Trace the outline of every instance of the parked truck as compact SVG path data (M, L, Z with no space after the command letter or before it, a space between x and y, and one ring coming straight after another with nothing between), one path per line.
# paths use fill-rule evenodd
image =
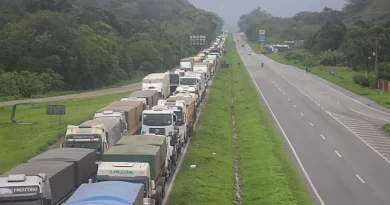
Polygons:
M165 196L165 183L169 175L168 171L165 167L165 160L162 160L160 148L162 147L157 146L136 144L128 144L124 145L118 145L111 148L103 155L102 162L98 168L97 179L99 181L108 181L117 180L132 182L142 182L146 186L152 187L150 189L144 198L152 198L155 200L155 204L161 205L163 197ZM156 187L153 187L154 183Z
M147 109L151 109L153 106L157 105L157 102L160 98L157 91L155 90L138 90L140 91L135 91L130 94L128 99L138 98L139 99L145 99L148 107Z
M131 183L116 181L109 181L103 182L89 184L85 184L81 185L67 201L64 205L90 205L94 204L105 205L120 205L118 204L127 205L144 205L143 199L144 191L144 185L139 183Z
M181 97L190 98L194 99L195 103L195 107L199 107L200 103L199 99L200 99L198 95L195 93L191 91L184 90L182 91L175 92L175 95L174 96L170 96L170 98L173 97Z
M124 113L125 117L125 122L127 126L127 131L128 135L132 135L137 134L140 132L141 128L141 123L139 119L142 114L143 110L143 102L134 100L128 100L124 101L115 101L103 108L102 108L95 113L95 118L100 115L99 119L105 118L104 117L105 112L109 111L114 112L119 112ZM110 119L110 117L106 117L106 119Z
M186 86L196 87L198 93L195 94L198 94L202 102L203 98L204 99L206 92L206 85L208 82L204 79L204 75L203 75L200 73L190 72L186 72L185 76L180 78L180 85L182 85L189 84ZM186 83L190 81L191 82L195 81L196 83L196 84L191 86L190 83Z
M180 77L180 73L177 71L171 71L169 72L170 78L170 95L172 95L176 90L176 89L179 85Z
M87 148L96 150L96 157L99 162L103 153L115 144L121 138L122 134L122 126L118 121L110 119L93 119L83 123L78 126L72 125L68 125L66 133L64 142L61 146L61 148Z
M192 58L183 58L182 60L181 58L180 65L180 69L186 71L192 71L193 69L194 59Z
M207 81L211 79L211 67L209 62L203 62L201 63L195 63L194 66L193 72L200 73L205 73L205 80Z
M168 72L164 73L154 73L150 74L143 79L142 82L142 90L156 90L158 93L160 98L164 99L168 97L170 93L170 81L169 77L170 77Z
M193 131L195 122L197 117L196 106L196 98L195 98L188 96L170 96L167 100L168 102L172 102L172 101L176 102L176 104L183 101L185 102L185 111L186 109L185 118L185 124L186 128L185 130L186 136L186 140L193 135Z
M82 183L87 182L96 175L95 156L94 150L86 149L55 149L37 156L32 159L27 163L23 163L17 166L0 176L0 204L9 205L61 205Z
M158 105L161 106L165 106L174 111L175 115L177 116L177 120L175 124L178 128L178 134L181 141L181 143L179 143L183 146L186 143L188 139L187 133L186 118L185 120L186 112L186 102L181 100L159 100Z

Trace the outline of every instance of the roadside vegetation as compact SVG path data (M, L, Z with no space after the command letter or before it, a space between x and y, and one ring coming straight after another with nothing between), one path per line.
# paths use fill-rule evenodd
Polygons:
M382 128L386 134L390 135L390 123L388 123L384 125L383 124Z
M382 0L357 0L348 2L342 11L334 10L326 7L320 12L299 12L292 18L284 18L274 17L259 8L241 17L239 21L239 27L246 35L254 51L258 52L264 48L257 49L258 33L259 28L266 30L266 44L286 44L285 41L293 41L304 40L304 43L292 51L267 54L270 58L281 63L292 65L301 68L307 67L312 68L312 73L321 77L357 94L371 99L383 106L390 108L390 93L380 93L377 89L374 72L375 68L375 57L373 53L376 49L376 38L378 42L378 62L377 66L379 71L378 79L390 80L390 40L389 36L390 22L390 12L388 5ZM330 76L330 71L334 71L334 76Z
M226 71L220 69L211 89L210 97L204 110L185 159L183 168L180 172L175 183L169 204L175 205L194 204L232 204L234 200L232 157L232 139L230 102L232 83L234 83L234 110L240 150L240 161L241 195L244 204L285 205L307 205L312 204L304 186L300 178L291 162L277 133L272 121L261 104L258 93L251 79L235 49L234 41L230 37L227 46L227 52L224 59L231 67ZM193 164L198 165L194 170L189 167Z
M66 115L61 117L61 126L59 123L59 116L53 116L51 117L46 115L46 103L18 105L16 109L16 118L18 123L14 125L10 120L12 107L0 107L0 139L2 146L0 150L0 174L40 153L49 146L55 144L65 133L67 125L77 125L82 122L92 118L94 112L99 109L116 100L120 100L121 97L128 96L130 93L123 93L103 96L54 102L48 104L55 104L66 105Z
M128 84L135 80L139 80L145 74L155 72L164 72L176 66L182 56L190 56L195 53L195 48L189 44L189 35L206 35L209 42L219 35L223 22L216 14L195 8L188 1L176 0L136 0L132 1L100 0L0 0L0 83L0 100L12 100L24 98L59 95L71 92L99 89L107 86Z

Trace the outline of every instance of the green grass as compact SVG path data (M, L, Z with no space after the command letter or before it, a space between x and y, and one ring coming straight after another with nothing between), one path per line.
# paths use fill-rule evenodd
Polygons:
M384 124L382 127L382 128L386 134L390 134L390 123L386 123L388 124Z
M241 195L243 199L243 204L264 205L307 205L312 203L300 178L285 151L280 138L277 133L271 120L258 99L259 96L251 79L232 44L232 38L228 40L228 51L224 59L230 66L228 72L219 71L216 79L213 83L209 100L203 112L193 140L191 142L190 147L184 162L184 166L179 174L175 183L169 205L232 204L234 200L232 160L232 139L230 102L232 83L231 79L234 79L235 102L234 109L240 149L241 183ZM191 163L198 166L194 169L190 168ZM240 62L240 66L236 65Z
M120 100L120 98L129 94L130 93L123 93L96 97L54 102L47 104L59 104L66 105L66 115L61 118L63 124L59 125L59 116L46 116L46 111L45 104L25 105L18 106L16 112L16 118L18 122L26 122L35 123L37 124L23 125L12 125L10 119L11 107L0 107L0 139L2 147L0 150L0 173L3 173L12 167L29 159L47 148L47 146L56 143L65 133L67 125L72 124L77 125L82 122L91 119L96 110L107 105L113 101Z
M225 205L232 204L233 198L232 138L231 130L230 93L225 91L230 91L229 74L218 69L216 81L214 80L207 103L203 110L196 128L196 133L190 144L180 172L177 176L175 183L169 202L170 205L182 205L221 204ZM196 165L196 169L191 169L189 165ZM229 52L223 59L229 58Z
M352 78L355 75L359 72L354 71L350 68L342 67L318 66L312 68L311 72L316 75L341 87L354 93L358 95L363 96L374 101L383 107L390 108L390 93L386 92L381 92L377 90L371 88L363 87L359 85L355 84ZM276 53L267 54L268 57L280 63L291 65L299 68L304 69L304 66L298 63L291 62L285 59L282 54ZM334 69L335 75L334 77L330 76L329 71Z
M105 89L117 87L135 83L140 82L146 74L140 73L141 74L137 74L137 76L130 80L122 81L119 82L114 84L114 85L102 87L97 89L85 90L75 90L63 91L51 92L44 94L34 95L29 98L24 98L20 96L0 96L0 102L11 101L17 100L28 99L42 98L58 96L74 94L79 93L88 92L92 91Z

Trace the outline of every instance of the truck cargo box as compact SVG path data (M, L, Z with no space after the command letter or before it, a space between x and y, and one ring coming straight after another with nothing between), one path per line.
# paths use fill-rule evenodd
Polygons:
M90 126L103 125L104 129L104 131L106 134L109 146L109 147L115 145L117 141L121 138L122 134L122 126L120 122L112 119L96 118L98 119L94 119L86 121L79 125L79 127L82 126ZM91 128L81 128L80 132L84 133L89 132L89 130L93 131L92 130Z
M158 92L155 90L137 90L139 91L135 91L130 94L129 97L144 98L148 99L147 100L148 107L151 108L156 105L157 105L157 101L159 100Z
M129 134L135 134L137 130L141 128L141 123L139 120L139 116L143 115L142 114L143 108L143 103L140 101L135 101L128 100L124 101L115 101L110 104L107 106L97 111L100 112L106 110L120 111L124 111L126 116Z
M160 174L162 167L160 166L161 164L160 148L156 146L148 145L142 145L138 144L136 145L121 145L112 147L108 151L103 154L102 161L105 162L140 162L149 163L151 171L151 177L154 181Z
M138 145L136 144L145 145L151 145L160 147L160 152L161 160L162 164L164 164L167 153L167 145L166 138L165 136L155 135L134 135L132 136L124 136L117 142L117 146L122 145Z
M106 205L143 205L143 199L144 185L142 184L117 181L105 181L107 182L102 182L90 184L83 184L67 201L64 205L89 205L93 204Z
M75 181L76 187L87 181L91 178L95 176L97 172L96 168L97 168L95 163L96 159L96 151L91 149L81 148L70 148L62 149L59 148L50 150L44 152L39 155L32 158L27 162L42 161L54 161L69 162L74 163L75 169Z
M10 170L1 176L7 176L11 174L15 174L36 175L41 173L45 173L49 181L51 192L51 204L55 204L60 201L73 192L76 187L74 181L75 183L75 172L74 163L65 162L45 161L32 161L34 162L24 163L19 165Z

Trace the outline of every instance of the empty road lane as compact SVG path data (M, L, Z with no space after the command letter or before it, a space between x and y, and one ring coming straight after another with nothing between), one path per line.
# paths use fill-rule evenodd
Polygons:
M261 97L275 119L277 126L281 131L285 144L290 150L307 183L316 204L339 205L390 205L390 140L380 129L380 125L390 120L390 115L387 110L376 105L368 100L345 91L330 83L311 75L307 75L304 71L294 67L280 64L262 55L254 54L249 45L244 42L240 41L235 45L244 63L261 93ZM265 68L260 68L263 61ZM245 47L240 46L244 43Z

